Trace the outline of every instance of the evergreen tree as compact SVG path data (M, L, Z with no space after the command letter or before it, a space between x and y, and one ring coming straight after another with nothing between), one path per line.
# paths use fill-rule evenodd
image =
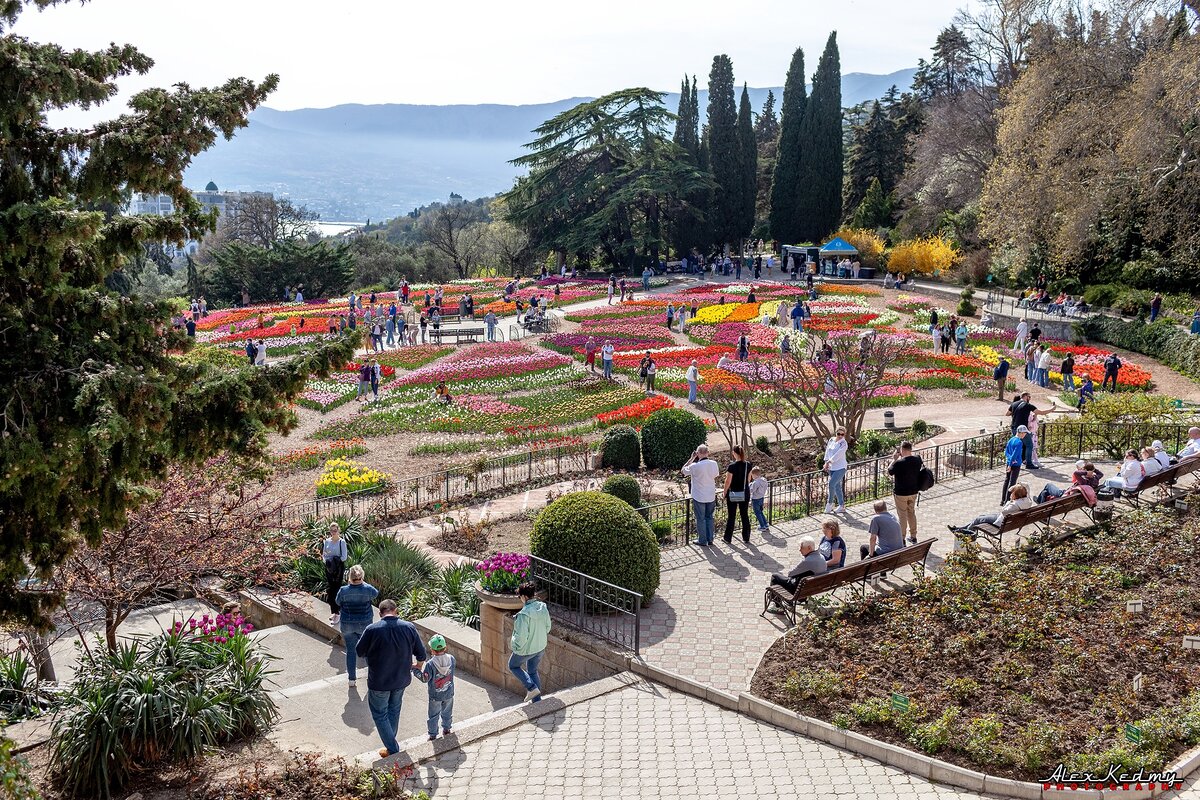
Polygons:
M775 97L772 90L768 90L768 94L758 118L755 122L755 132L756 140L760 145L769 142L773 142L779 138L779 122L775 110Z
M742 239L749 237L753 229L755 220L757 169L757 141L755 136L753 118L747 86L744 83L739 106L737 121L738 144L740 151L739 167L741 172L739 189L740 201L737 234Z
M130 44L90 52L37 43L9 32L26 4L20 0L0 1L0 83L9 88L0 107L0 260L0 429L0 620L46 624L49 607L61 598L48 591L30 591L28 577L47 579L82 539L94 545L149 496L148 486L178 463L199 469L206 459L228 451L261 467L266 463L266 431L291 429L297 422L289 407L313 373L325 375L351 358L357 337L350 334L269 368L228 370L176 355L191 342L170 324L170 306L112 292L105 283L150 242L177 242L214 229L215 221L183 186L183 170L221 134L229 138L278 83L273 74L260 83L236 78L215 89L194 89L182 82L170 90L148 89L133 96L127 114L84 130L52 127L45 116L52 109L90 106L112 98L122 75L147 73L153 62ZM171 195L178 213L166 217L126 216L119 211L130 192Z
M726 54L714 56L709 82L709 98L707 120L710 171L716 184L708 222L713 241L720 245L730 244L741 235L740 225L742 197L741 187L742 183L741 158L737 129L737 119L732 62Z
M835 32L830 35L813 80L813 92L807 106L802 127L803 150L801 154L796 209L799 240L817 243L837 228L841 218L843 178L844 174L840 62Z
M787 73L781 107L781 119L779 141L770 195L770 211L769 222L770 236L781 243L798 243L799 226L797 218L797 197L800 175L800 160L803 143L801 130L807 104L807 92L803 50L798 47L794 53Z
M689 158L693 166L699 169L699 153L698 112L692 86L685 74L682 83L673 141ZM703 204L704 195L693 197L680 197L673 205L671 211L671 240L677 255L682 256L688 254L698 243L700 222L696 216L703 213L703 208L697 208L697 204Z
M847 160L843 204L846 209L855 210L862 202L872 181L879 180L885 196L894 190L904 165L904 145L899 126L888 116L880 102L875 100L865 121L854 128L851 148Z
M871 181L862 201L857 207L850 221L850 227L859 228L873 229L891 226L894 207L894 203L892 195L884 190L879 178L875 178Z

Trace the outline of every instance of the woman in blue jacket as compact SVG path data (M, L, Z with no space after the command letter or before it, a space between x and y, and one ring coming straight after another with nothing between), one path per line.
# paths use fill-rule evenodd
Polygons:
M337 594L336 600L340 608L339 626L346 649L346 661L349 683L352 687L356 685L357 656L355 650L364 630L372 623L374 616L373 602L380 592L364 580L364 571L361 565L353 565L349 571L349 583L341 587Z

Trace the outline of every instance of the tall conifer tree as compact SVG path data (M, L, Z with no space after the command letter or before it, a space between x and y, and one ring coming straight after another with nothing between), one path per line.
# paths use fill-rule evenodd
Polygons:
M830 35L813 80L813 91L806 108L802 130L803 147L801 152L796 211L799 240L817 242L836 229L841 219L843 178L844 174L840 61L835 32Z
M739 165L740 171L739 189L740 202L737 233L740 239L749 237L753 229L755 220L757 163L757 143L754 128L753 118L747 86L744 83L739 106L737 121L738 142L740 153Z
M699 147L698 120L694 105L695 98L686 74L682 81L673 141L685 151L694 166L699 167ZM696 198L686 198L672 212L672 230L671 241L678 256L686 255L697 243L698 224L694 212L689 206Z
M741 158L737 130L737 120L732 63L727 55L721 54L714 57L709 82L708 125L709 167L716 184L708 222L713 241L719 244L729 244L740 236L739 226L741 202Z
M799 168L802 145L801 129L807 103L807 92L803 49L797 48L793 55L787 74L781 105L780 137L771 190L769 225L771 237L784 244L798 241L799 228L796 216L796 208L799 177Z

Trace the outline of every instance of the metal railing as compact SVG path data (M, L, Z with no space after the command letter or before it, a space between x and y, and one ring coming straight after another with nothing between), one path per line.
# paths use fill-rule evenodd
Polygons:
M1038 430L1040 455L1078 458L1088 455L1101 455L1118 460L1125 450L1159 440L1170 453L1178 452L1186 442L1189 424L1110 424L1065 421L1043 423ZM954 442L917 448L913 450L934 473L938 483L954 478L1003 466L1005 447L1012 434L1004 430ZM828 474L815 470L769 480L763 511L771 525L822 513L828 500ZM844 480L844 492L847 506L892 495L893 481L886 471L894 459L891 454L849 464ZM689 497L641 507L639 511L652 523L666 521L670 526L670 532L662 531L659 537L662 550L688 545L694 530L694 510ZM719 536L726 523L726 504L718 497L714 517ZM756 525L751 513L751 525Z
M535 556L530 556L531 567L530 574L544 593L552 618L563 623L638 655L640 647L640 612L642 597L639 593L609 583Z
M386 493L366 491L307 501L282 507L280 517L281 527L299 524L309 517L327 517L342 514L373 519L381 519L427 507L436 507L466 497L515 486L527 487L537 482L591 469L594 444L582 443L485 459L418 477L399 481Z

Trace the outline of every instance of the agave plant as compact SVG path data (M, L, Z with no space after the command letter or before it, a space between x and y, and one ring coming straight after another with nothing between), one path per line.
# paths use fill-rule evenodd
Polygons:
M36 716L51 707L51 698L38 683L36 666L21 652L17 652L9 656L0 655L0 718L10 723Z
M399 599L415 588L423 586L433 580L439 572L436 562L424 551L406 542L397 540L385 534L373 533L366 537L360 550L352 551L352 555L358 555L357 563L363 566L367 580L379 590L381 598Z

